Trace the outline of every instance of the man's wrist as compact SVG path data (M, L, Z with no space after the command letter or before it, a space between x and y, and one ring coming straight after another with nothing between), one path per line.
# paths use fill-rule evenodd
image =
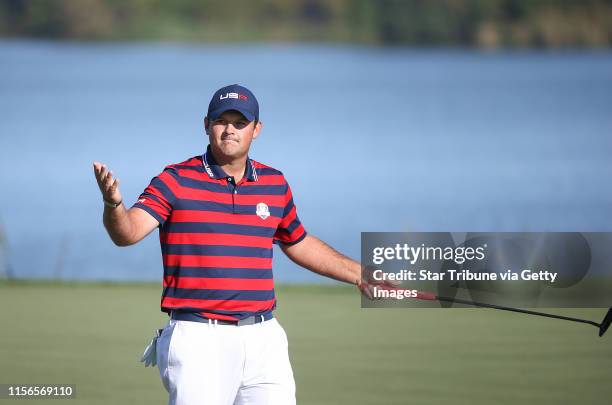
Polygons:
M103 198L104 205L110 208L114 208L113 209L118 207L122 204L122 200L121 200L117 203L110 202Z

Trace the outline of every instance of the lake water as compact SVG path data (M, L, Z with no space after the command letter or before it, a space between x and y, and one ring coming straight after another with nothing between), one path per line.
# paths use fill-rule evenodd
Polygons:
M612 231L612 52L511 52L483 53L470 51L387 49L326 45L248 45L114 44L5 41L0 43L0 221L7 235L9 265L15 276L116 280L161 280L162 268L156 232L137 246L117 249L109 240L101 223L102 205L91 167L93 159L107 163L121 180L123 197L130 204L164 166L203 152L207 143L201 126L211 94L222 85L241 82L258 96L264 128L250 156L283 171L291 184L300 217L307 230L354 258L359 257L360 231ZM323 279L293 265L276 249L274 274L279 281L319 281Z

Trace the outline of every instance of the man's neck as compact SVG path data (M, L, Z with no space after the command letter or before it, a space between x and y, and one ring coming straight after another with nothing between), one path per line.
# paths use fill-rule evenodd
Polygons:
M234 178L236 183L240 181L243 177L245 173L246 165L246 156L243 160L239 161L233 161L233 162L220 165L224 172L230 176Z
M217 163L225 173L234 178L236 183L240 181L244 177L246 170L247 155L242 157L233 159L229 159L210 149Z

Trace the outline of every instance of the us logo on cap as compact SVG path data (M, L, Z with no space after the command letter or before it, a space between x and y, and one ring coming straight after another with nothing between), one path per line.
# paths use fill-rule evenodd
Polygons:
M267 205L265 203L261 202L257 204L256 209L256 214L261 218L264 220L268 218L270 215L269 209Z
M248 100L248 97L245 95L233 92L229 93L224 94L226 95L221 94L219 98L222 100L230 98L244 100Z

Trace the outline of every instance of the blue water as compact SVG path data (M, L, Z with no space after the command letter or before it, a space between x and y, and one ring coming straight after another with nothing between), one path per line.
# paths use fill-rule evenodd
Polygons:
M172 44L113 44L0 41L0 221L7 235L11 270L16 276L124 280L161 280L162 268L156 233L134 247L118 248L109 241L101 223L102 205L90 164L94 159L107 163L121 180L124 199L131 203L163 166L203 152L206 142L201 124L212 92L225 84L240 83L252 89L259 99L264 130L252 149L251 157L282 170L292 186L299 214L307 230L350 256L359 257L360 231L612 231L612 52L565 52L561 53L442 51L361 48L348 46L244 45L203 46ZM292 264L275 251L275 275L279 281L321 281L319 277Z

